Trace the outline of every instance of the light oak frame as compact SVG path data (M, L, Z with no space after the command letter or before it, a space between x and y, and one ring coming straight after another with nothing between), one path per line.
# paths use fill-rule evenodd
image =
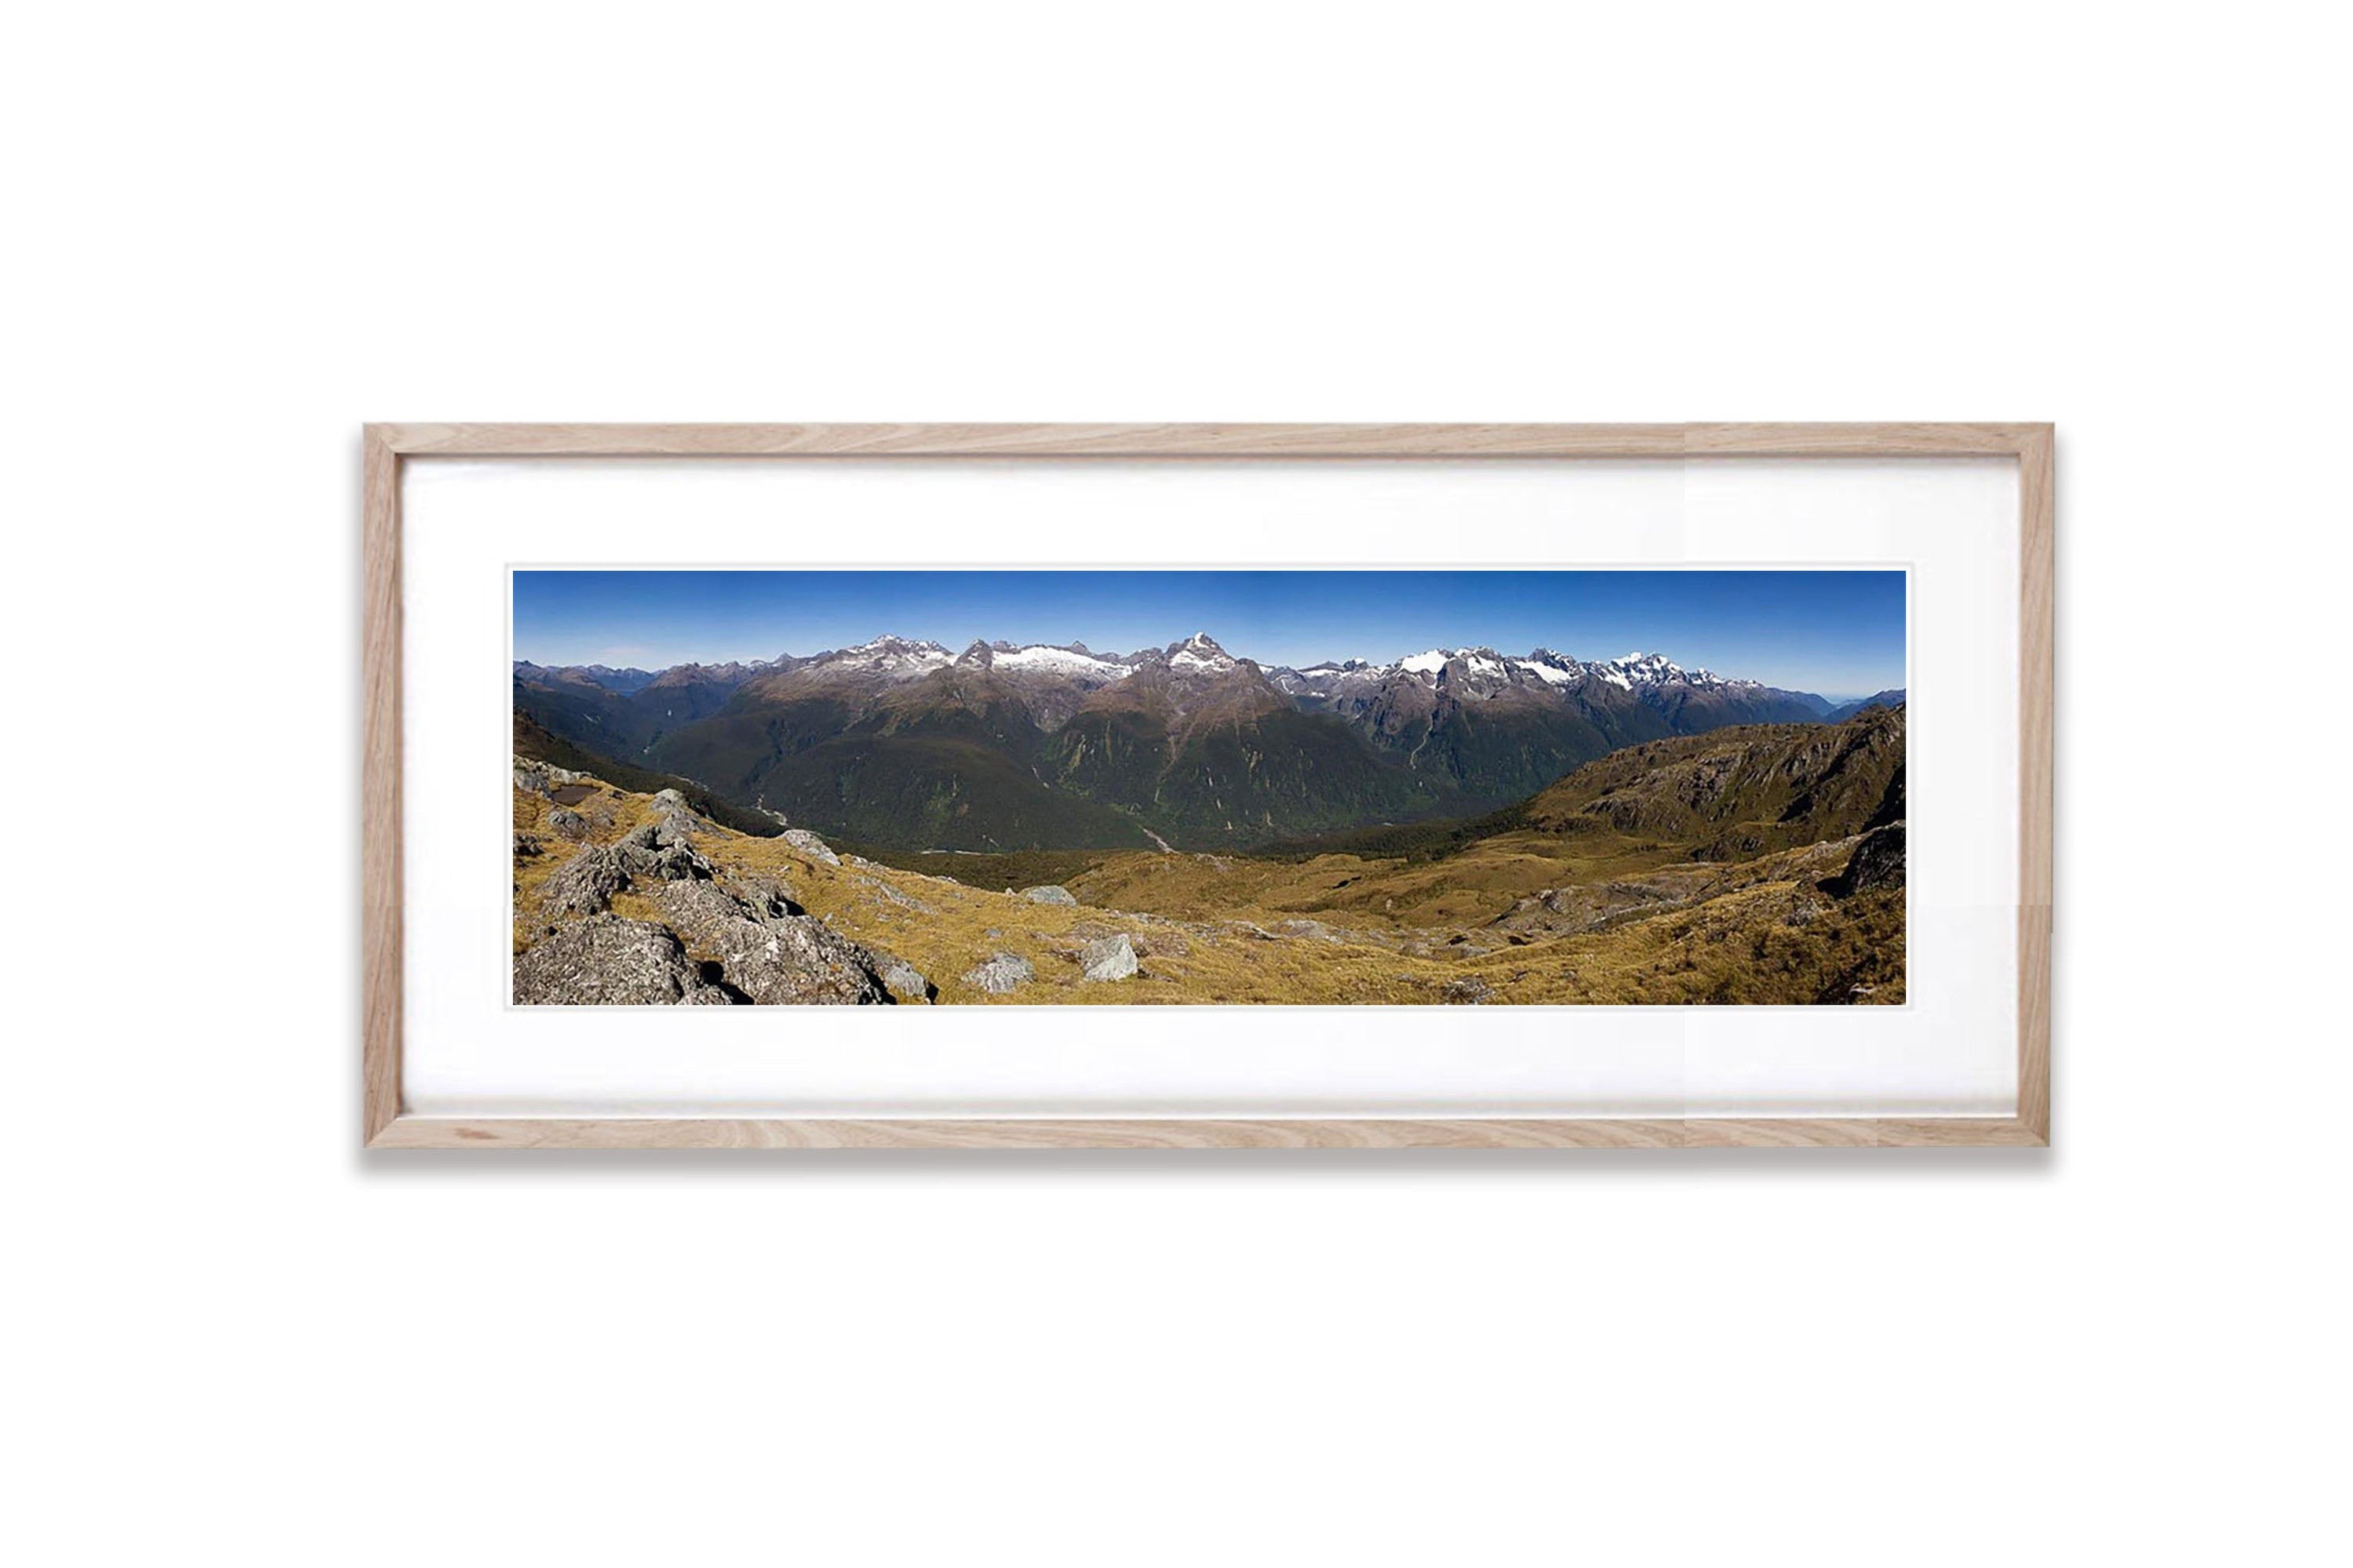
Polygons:
M2050 1141L2053 787L2054 551L2053 431L2049 424L1910 424L1455 425L367 425L364 432L363 1111L369 1148L1651 1148L1762 1146L2047 1146ZM1285 1120L438 1119L405 1114L401 1102L403 984L401 464L429 456L503 457L1039 458L1674 458L1701 456L1891 458L1989 455L2017 459L2021 474L2020 899L2018 912L2018 1104L2010 1116L1926 1118Z

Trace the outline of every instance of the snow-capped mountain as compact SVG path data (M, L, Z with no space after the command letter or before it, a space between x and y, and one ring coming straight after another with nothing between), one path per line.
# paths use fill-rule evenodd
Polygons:
M960 848L1024 841L1078 822L1101 843L1124 843L1153 831L1177 841L1236 844L1436 813L1473 813L1530 795L1580 765L1623 747L1736 724L1822 722L1831 708L1822 699L1683 666L1657 652L1585 660L1543 647L1514 656L1487 647L1431 647L1380 663L1348 658L1291 669L1236 656L1204 630L1166 646L1104 654L1084 646L976 641L963 649L895 635L807 656L663 670L627 695L598 682L617 674L514 667L516 715L589 752L688 778L754 812L776 810L888 840L910 834Z
M1629 692L1678 683L1703 689L1745 688L1765 691L1762 682L1726 679L1704 668L1686 668L1656 653L1633 652L1620 658L1582 661L1542 647L1521 658L1483 647L1430 648L1382 666L1357 659L1320 664L1303 669L1278 668L1268 672L1279 688L1293 697L1324 698L1369 691L1392 679L1409 677L1427 686L1451 688L1458 696L1486 696L1512 687L1567 688L1595 679Z
M913 679L953 663L955 656L937 642L910 639L887 634L857 647L820 653L800 660L788 656L773 662L778 668L864 675L889 681Z
M765 677L807 681L886 685L913 681L945 668L982 670L1017 684L1069 685L1087 691L1125 681L1142 670L1160 668L1183 683L1254 673L1284 696L1309 707L1366 699L1402 680L1462 701L1482 700L1514 691L1563 694L1605 686L1633 694L1716 692L1738 696L1775 692L1759 681L1722 677L1703 667L1685 668L1659 653L1636 651L1619 658L1582 660L1543 647L1518 657L1484 647L1431 647L1381 665L1360 658L1326 661L1302 668L1262 667L1232 655L1204 630L1176 643L1128 654L1099 654L1081 643L1038 645L976 641L958 655L937 642L887 635L856 646L813 654L712 666L686 664L652 674L593 667L553 668L518 660L514 677L528 683L588 686L627 693L649 688L690 685L737 686ZM1780 693L1818 716L1831 705L1802 693Z
M1205 632L1198 632L1189 638L1166 649L1168 668L1176 674L1191 677L1219 675L1234 670L1240 663Z
M1084 688L1099 687L1127 678L1137 668L1132 659L1096 655L1083 644L1021 646L1005 642L992 643L975 641L955 661L960 668L986 669L1017 679L1027 677L1069 681Z

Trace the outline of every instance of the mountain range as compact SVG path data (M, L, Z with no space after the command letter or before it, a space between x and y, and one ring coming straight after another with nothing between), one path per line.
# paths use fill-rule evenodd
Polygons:
M1352 659L1293 669L1235 658L1205 632L1177 643L1121 654L1084 647L976 642L962 650L894 636L811 656L649 670L514 665L515 716L587 752L688 781L744 809L883 846L979 851L1039 848L1237 847L1375 824L1486 810L1533 795L1579 765L1631 746L1743 724L1824 722L1904 700L1900 690L1840 708L1820 697L1681 666L1653 653L1584 661L1543 647L1514 657L1487 647L1432 648L1384 665Z

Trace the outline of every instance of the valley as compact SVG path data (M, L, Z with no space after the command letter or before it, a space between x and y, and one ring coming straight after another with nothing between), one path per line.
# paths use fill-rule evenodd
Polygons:
M966 854L751 820L739 827L717 820L655 773L620 780L525 752L524 737L542 734L577 763L588 753L519 719L513 788L515 1001L524 1005L882 1003L902 1005L1743 1005L1899 1004L1905 999L1905 709L1874 704L1846 719L1719 725L1696 734L1648 736L1567 768L1504 806L1472 816L1394 825L1242 849L1156 846L1138 807L1133 842L1033 844ZM1177 679L1139 688L1136 706L1092 711L1156 714L1177 738L1155 737L1161 756L1187 756L1191 735L1240 733L1279 714L1245 686L1204 717L1168 696ZM1229 740L1235 751L1204 752L1203 790L1221 776L1322 782L1324 770ZM985 679L964 687L971 749L1023 739ZM1199 842L1204 816L1181 809L1154 816ZM1029 778L1052 796L1049 757L1079 755L1042 747ZM1083 694L1051 732L1061 735L1088 710ZM1101 821L1073 814L1070 837L1092 837Z
M778 819L887 848L1005 852L1047 848L1238 850L1354 829L1480 815L1526 798L1580 765L1629 747L1751 723L1820 722L1835 715L1825 698L1680 666L1654 653L1585 661L1540 647L1521 658L1482 647L1433 648L1382 666L1357 659L1292 668L1236 658L1205 632L1166 647L1104 656L1084 647L975 642L963 650L893 636L811 656L649 670L516 664L512 693L517 721L585 759L676 782L736 825Z

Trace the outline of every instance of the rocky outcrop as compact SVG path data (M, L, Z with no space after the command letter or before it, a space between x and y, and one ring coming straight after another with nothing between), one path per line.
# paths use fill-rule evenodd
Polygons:
M629 877L638 879L679 880L712 878L714 873L712 864L691 846L691 829L672 816L664 816L640 825L613 846Z
M725 1005L733 1000L725 990L706 981L676 936L658 924L602 914L564 925L516 957L513 968L514 1002L528 1005Z
M541 891L541 912L551 921L572 915L595 915L607 909L611 897L628 886L630 875L629 864L621 847L613 846L591 846L583 849L553 875Z
M1845 869L1827 886L1833 894L1841 898L1874 888L1904 886L1906 866L1905 824L1899 821L1866 833L1856 844Z
M987 962L965 973L962 978L965 984L989 994L1007 994L1035 979L1035 969L1029 960L1018 955L999 952Z
M557 806L549 812L545 820L549 828L561 837L576 842L585 839L588 836L590 826L588 819L581 814L568 807Z
M1683 904L1698 878L1687 872L1679 877L1671 873L1649 880L1620 879L1577 888L1547 889L1516 901L1511 910L1492 923L1504 931L1538 935L1556 935L1586 931L1629 915L1654 913Z
M876 954L807 916L763 914L708 880L681 880L667 884L658 897L664 920L692 952L717 965L721 981L754 1005L871 1005L888 1001Z
M781 834L782 841L820 864L829 867L839 867L842 863L840 858L816 834L806 829L791 828Z
M517 960L516 999L534 1004L623 1005L683 1001L778 1005L861 1005L892 1001L881 972L896 961L876 953L806 914L785 883L768 875L722 870L693 846L696 837L721 832L695 813L681 792L664 789L651 798L652 815L613 843L584 846L540 888L541 934ZM609 911L613 898L625 891L655 900L660 922L624 920ZM517 784L574 787L565 771L517 763ZM918 994L929 992L928 983L910 970ZM585 833L587 820L568 813Z
M586 776L535 759L513 756L512 761L513 785L517 789L544 796L555 788L579 783Z
M1058 885L1033 886L1022 890L1020 896L1034 903L1063 905L1075 905L1079 901L1068 889Z
M805 914L806 910L792 896L792 889L788 884L774 877L761 874L730 873L723 883L728 891L749 905L756 916L767 917Z
M1086 942L1079 954L1084 980L1091 982L1114 982L1134 976L1138 971L1137 956L1130 938L1124 932Z

